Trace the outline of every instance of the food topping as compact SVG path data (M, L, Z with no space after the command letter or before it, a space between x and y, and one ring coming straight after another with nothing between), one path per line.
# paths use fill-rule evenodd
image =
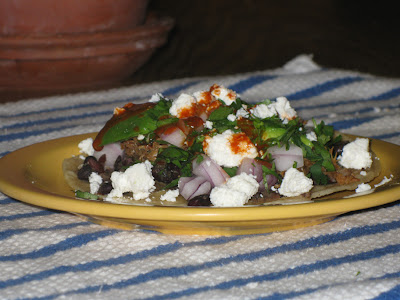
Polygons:
M365 138L357 138L356 140L344 146L343 149L342 155L338 158L339 164L346 168L361 169L370 167L372 163L371 155L369 151L369 140Z
M78 145L79 149L80 149L80 153L87 154L85 155L92 156L94 152L93 144L93 140L92 138L88 138L86 139L81 141Z
M189 94L184 93L172 101L159 93L153 95L148 103L138 104L129 103L121 108L116 108L113 115L94 140L88 138L79 144L80 152L88 155L76 174L78 178L89 182L90 194L105 195L104 200L109 201L123 197L151 202L151 193L164 190L159 199L163 201L175 202L178 197L186 199L189 206L242 206L248 203L260 203L259 199L272 200L281 197L309 196L314 186L332 183L343 185L358 182L362 173L353 169L366 171L372 163L368 139L358 139L349 143L342 142L341 137L334 135L333 127L313 121L313 127L306 127L306 122L299 118L286 97L279 97L275 100L266 99L256 104L246 103L233 91L215 83L210 89Z
M90 193L94 194L98 193L98 191L103 181L101 176L97 173L96 172L92 172L88 178L90 186Z
M213 188L210 195L210 199L211 203L215 206L224 207L235 207L242 206L247 203L254 194L258 191L259 185L254 177L243 172L242 174L234 176L228 179L224 184L217 187Z
M294 168L291 168L286 171L281 185L278 191L281 195L289 197L299 196L300 195L309 192L313 186L313 182L312 179L305 177L304 173Z
M113 187L112 191L108 194L107 198L112 201L112 197L122 197L124 193L131 192L133 199L137 200L144 199L149 197L150 193L155 190L155 182L151 172L152 166L149 161L146 161L142 163L135 164L131 166L123 172L115 171L111 174L112 187Z
M212 159L220 165L226 167L235 167L239 166L243 159L247 157L249 158L253 158L257 157L257 149L251 141L243 132L239 133L235 133L231 130L226 130L221 134L217 134L211 137L207 135L203 143L203 149L206 154Z

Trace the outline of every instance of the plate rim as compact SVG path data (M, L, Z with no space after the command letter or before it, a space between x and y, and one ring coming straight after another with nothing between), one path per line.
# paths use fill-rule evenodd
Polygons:
M233 207L184 207L162 206L146 206L119 204L85 200L49 192L39 188L32 183L29 183L25 177L22 178L23 183L21 187L21 178L6 176L6 170L15 159L19 159L16 171L20 175L25 173L28 165L23 163L31 162L35 155L29 155L41 148L45 147L49 150L74 143L78 144L78 142L88 137L92 137L96 133L87 133L57 138L29 145L11 152L0 158L0 191L9 196L23 202L45 208L75 213L127 219L165 221L186 221L211 222L226 221L235 222L242 221L275 220L314 217L332 215L339 215L345 213L383 205L397 201L400 197L400 185L398 181L396 186L351 198L335 198L325 201L318 201L310 203L285 205L267 206ZM372 146L381 144L400 149L400 145L370 138ZM48 200L43 201L44 197ZM78 146L76 151L78 155Z

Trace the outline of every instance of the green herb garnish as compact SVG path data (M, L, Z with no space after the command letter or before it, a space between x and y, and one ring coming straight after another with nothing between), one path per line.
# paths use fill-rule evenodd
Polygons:
M99 197L97 195L89 193L90 192L85 192L78 190L75 191L75 195L78 199L79 198L90 200L98 200Z

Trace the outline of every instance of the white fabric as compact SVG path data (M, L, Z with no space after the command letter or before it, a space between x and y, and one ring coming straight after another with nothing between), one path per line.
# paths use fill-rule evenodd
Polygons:
M166 235L143 230L127 231L112 229L89 223L67 213L52 211L27 205L0 193L0 299L255 299L399 299L400 292L400 201L385 206L347 214L327 223L302 229L266 234L227 237ZM206 89L214 83L221 84L238 92L243 99L251 102L285 95L304 120L315 116L317 121L322 119L344 132L377 138L400 145L400 79L376 77L351 71L320 68L309 55L299 55L279 69L210 78L189 78L145 84L111 90L22 101L0 105L0 157L21 147L50 139L99 130L112 113L114 107L133 101L147 101L153 93L160 92L171 99L183 92L188 93Z

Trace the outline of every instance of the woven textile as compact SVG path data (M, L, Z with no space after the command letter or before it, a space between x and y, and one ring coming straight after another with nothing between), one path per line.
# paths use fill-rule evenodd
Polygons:
M345 214L328 223L296 230L264 234L225 237L207 236L176 236L141 230L127 231L107 228L84 221L70 214L31 206L0 193L0 299L400 299L400 202L371 209ZM50 139L83 133L98 131L110 117L114 108L129 102L145 102L157 91L172 99L184 92L189 93L206 89L216 82L238 92L242 99L251 102L285 95L302 118L322 120L343 132L381 139L400 145L400 79L378 77L351 71L320 68L308 55L300 55L278 69L219 77L191 78L151 83L104 91L20 101L0 105L0 156L22 147Z

